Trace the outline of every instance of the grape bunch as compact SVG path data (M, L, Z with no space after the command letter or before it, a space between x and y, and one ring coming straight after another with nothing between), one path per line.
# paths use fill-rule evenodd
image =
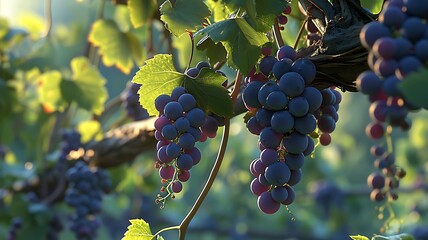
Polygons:
M326 137L334 130L337 117L338 104L341 98L336 97L335 90L327 89L322 92L310 85L315 78L316 72L315 66L309 59L296 59L296 53L294 49L288 46L283 46L277 51L276 58L272 56L264 56L259 63L260 72L271 80L261 80L251 76L246 80L249 82L243 93L243 101L252 116L247 120L247 127L250 132L259 136L259 148L261 152L259 157L251 162L250 170L254 178L250 185L251 191L258 197L257 204L261 211L268 214L272 214L278 211L281 205L289 205L295 200L295 193L292 187L300 181L302 176L302 168L306 156L310 155L314 151L315 144L311 134L316 133L317 125Z
M75 209L75 213L71 217L71 224L70 228L75 234L78 239L83 239L88 240L96 238L96 231L99 226L98 221L95 216L101 211L101 205L103 194L109 192L111 187L111 182L108 173L103 169L89 167L84 161L78 161L75 165L66 172L66 177L69 183L68 188L65 194L65 201L67 204Z
M428 2L415 0L391 0L386 2L379 16L379 20L366 24L360 32L360 40L363 46L369 50L368 63L371 69L360 74L356 80L357 88L363 93L369 96L370 103L369 114L372 121L366 128L366 133L372 140L381 140L385 135L389 135L393 128L399 128L405 131L409 130L411 126L411 121L408 117L408 113L419 109L411 104L402 94L398 86L401 81L405 80L408 75L422 69L428 60L428 6ZM383 175L375 173L369 176L368 183L373 188L371 199L375 201L381 201L388 195L390 199L396 200L398 196L394 191L398 186L398 180L405 175L405 171L396 165L391 144L386 151L382 146L377 145L373 147L372 155L377 158L374 165Z
M192 95L188 93L184 87L177 87L172 91L171 95L164 94L157 97L155 101L155 107L159 112L159 116L154 123L155 129L155 137L158 141L157 146L157 157L156 166L159 170L159 174L164 184L161 189L161 193L166 191L166 196L158 195L156 202L164 205L165 201L169 196L174 197L174 193L178 193L182 191L182 183L188 181L190 174L189 170L200 162L201 158L201 152L194 144L199 141L202 142L208 138L214 138L218 129L218 122L214 117L208 116L201 108L197 107L196 99Z
M282 25L279 29L284 30L284 26L283 26L284 25L287 24L288 20L287 14L288 15L290 15L292 11L292 8L290 6L286 6L288 7L285 7L282 13L278 16L277 15L277 20L280 25Z
M308 47L315 44L321 40L321 34L318 29L314 23L311 19L308 19L305 23L305 28L307 32L307 40L306 42Z
M139 98L138 91L141 85L136 83L132 83L130 82L124 92L123 91L120 97L120 98L126 110L128 116L134 120L138 121L141 120L147 119L149 116L147 110L143 108L142 107L139 102Z
M46 240L58 240L60 232L63 230L63 226L60 218L56 213L49 222L49 226L46 238Z
M8 232L7 239L8 240L16 240L17 238L17 236L16 235L18 230L22 228L23 222L22 224L22 219L18 217L16 217L12 219L11 226Z

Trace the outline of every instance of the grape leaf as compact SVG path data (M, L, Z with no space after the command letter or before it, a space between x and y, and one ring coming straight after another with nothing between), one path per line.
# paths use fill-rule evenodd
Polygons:
M227 53L221 42L214 43L211 38L207 38L200 41L197 45L197 49L200 50L206 50L206 55L208 58L211 65L213 65L218 62L226 61L227 57Z
M9 29L9 24L7 20L8 19L6 19L2 17L0 17L0 39L1 39L8 33Z
M222 85L223 82L227 80L227 78L222 76L222 75L214 72L214 70L207 68L203 68L195 79L189 78L187 77L184 83L184 86L188 92L194 96L200 106L204 109L212 112L220 116L224 116L225 117L233 115L233 109L232 102L228 94L228 92Z
M128 0L128 7L132 24L135 28L141 27L142 25L152 17L154 10L156 10L156 6L152 0Z
M50 109L52 112L57 110L62 111L66 104L62 96L61 89L62 74L58 71L50 71L41 75L38 79L38 86L37 90L38 92L39 100L43 105L46 108Z
M235 18L233 19L229 19L217 22L197 32L196 34L206 34L215 42L222 42L228 54L228 59L227 61L228 65L234 68L238 68L244 75L248 74L256 63L260 55L260 49L262 45L269 41L263 32L258 32L249 25L245 19L241 18Z
M212 14L215 22L217 22L226 19L231 12L222 1L216 0L208 0L207 3L211 10L212 10Z
M264 32L266 32L270 30L274 22L274 19L279 15L280 15L283 10L288 5L286 1L280 0L273 0L269 1L261 0L255 0L255 6L256 14L255 18L252 19L254 22L253 26L256 30Z
M149 115L157 115L157 111L154 104L156 97L162 94L171 94L174 88L180 86L184 86L196 99L201 108L207 111L211 111L221 116L228 116L232 115L232 104L227 91L221 84L227 79L220 74L216 73L211 69L203 69L195 79L190 78L182 73L177 72L173 64L172 56L167 54L157 54L153 59L147 60L134 77L132 81L142 85L138 93L140 97L140 104L147 109Z
M200 27L201 27L203 22L206 17L210 16L210 12L207 6L203 1L197 0L176 0L174 4L167 0L161 5L160 10L161 14L161 19L165 24L166 28L173 34L178 37L187 31L196 31Z
M147 109L148 113L152 116L158 113L154 105L155 98L162 94L166 94L170 95L173 89L179 86L182 86L186 76L182 73L177 72L173 64L172 55L166 54L157 54L151 59L145 61L145 63L135 75L131 81L142 85L138 93L140 97L140 103L143 107Z
M111 66L115 65L119 69L126 74L129 74L133 66L133 58L134 54L141 54L142 50L141 48L135 48L135 44L133 44L137 39L132 33L128 32L121 32L117 25L114 21L101 19L96 21L92 26L88 39L94 46L99 47L99 52L102 56L103 63L107 66Z
M71 64L72 76L72 80L65 80L61 81L61 91L65 100L69 102L76 102L79 107L100 115L104 108L104 103L108 96L107 90L104 85L106 81L95 67L94 68L86 57L78 57L71 60Z
M428 89L428 68L424 68L416 73L411 74L404 79L399 84L399 88L403 94L405 99L409 101L413 105L417 107L422 107L428 110L428 95L425 90Z
M368 240L370 239L364 236L358 235L355 236L351 236L349 237L353 240Z
M150 227L148 223L141 219L133 219L129 220L131 224L132 225L128 226L128 230L126 231L122 240L152 240L154 236L151 232Z

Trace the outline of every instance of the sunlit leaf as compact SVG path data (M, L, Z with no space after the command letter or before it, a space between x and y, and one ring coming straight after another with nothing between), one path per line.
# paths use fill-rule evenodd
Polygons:
M102 130L100 122L93 120L89 120L85 121L80 121L76 128L79 132L81 135L81 141L82 143L86 143L91 140L101 140L103 136Z
M37 90L38 92L39 100L43 105L46 110L50 112L59 110L59 112L63 110L66 104L62 96L61 89L62 74L58 71L50 71L41 75L38 79L38 86Z
M204 19L210 15L210 11L203 1L197 0L176 0L174 4L167 0L162 4L160 8L161 14L161 19L165 24L168 30L174 35L179 36L188 31L192 32L202 27L202 23L204 22Z
M89 41L96 46L99 47L99 52L102 56L103 63L107 66L115 66L125 73L128 74L133 66L133 61L134 51L141 51L141 48L135 50L135 44L133 44L136 40L132 33L128 32L125 33L120 31L120 30L115 22L111 20L103 20L97 20L92 26L89 36Z
M131 21L134 28L137 28L141 26L148 21L153 14L153 13L156 9L156 2L152 0L128 0L128 5Z
M132 225L128 226L128 230L126 231L122 240L152 240L154 236L151 232L150 227L148 223L141 219L133 219L129 220L131 224Z
M370 240L370 239L364 236L358 235L354 236L350 236L351 239L354 240Z

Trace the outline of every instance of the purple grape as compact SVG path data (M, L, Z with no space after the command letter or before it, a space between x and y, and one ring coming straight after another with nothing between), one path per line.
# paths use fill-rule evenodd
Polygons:
M282 46L277 52L277 54L276 56L278 60L283 60L281 59L287 58L292 59L290 60L295 61L297 56L296 52L292 47L288 46L284 45L286 46Z
M284 138L283 141L284 146L289 153L298 154L302 153L307 147L308 145L308 141L307 136L304 135L297 132L294 132Z
M316 74L316 68L314 64L308 59L299 59L295 61L292 66L291 71L295 72L302 76L304 80L306 85L308 85L312 83L315 78Z
M272 189L271 193L272 199L279 203L280 203L284 201L288 198L288 192L286 188L282 186L280 186Z
M294 116L297 117L302 117L306 115L309 111L309 105L307 100L303 97L294 97L296 98L292 98L289 102L288 108L290 113Z
M183 115L183 109L181 105L177 102L170 102L166 104L164 109L164 113L167 118L171 120L175 120L181 116Z
M287 110L283 110L281 111L275 112L270 119L270 124L273 130L280 133L286 133L290 131L293 127L295 123L294 118Z
M281 142L282 138L282 134L274 131L271 127L267 127L262 130L260 134L259 139L262 145L267 148L271 148L275 149L278 148Z
M291 175L290 168L283 162L275 162L267 167L265 171L264 175L267 181L272 185L277 186L281 186L288 182L290 178L290 173Z
M258 197L257 202L258 206L261 211L267 214L272 214L278 211L280 207L280 204L273 199L271 193L269 192L264 192Z
M278 81L283 75L291 70L292 61L291 59L285 58L275 63L272 69L272 72L274 76Z
M187 133L183 133L183 134L179 136L178 140L178 144L181 148L186 149L190 149L194 147L196 141L192 135L193 134Z
M159 176L163 179L167 179L165 180L171 179L173 178L175 171L175 169L170 165L168 166L164 166L159 169Z
M274 149L266 148L261 152L260 157L261 162L265 165L268 166L278 161L279 160L277 151Z
M295 171L300 169L304 164L304 160L305 160L303 153L296 154L288 153L285 157L285 162L290 169Z
M194 97L191 94L185 93L178 98L178 102L179 102L183 109L183 111L187 112L196 107L196 101Z
M301 75L297 73L293 72L286 72L280 79L278 84L280 89L289 97L294 97L298 96L302 94L305 88L305 81ZM260 97L259 100L260 102Z
M193 165L193 160L191 156L192 155L187 154L183 154L179 156L176 163L177 163L177 167L181 170L190 170L194 164Z
M314 112L316 110L320 107L323 100L321 93L319 90L313 87L306 87L303 92L302 95L307 101L309 105L309 110L310 112Z
M270 110L279 110L283 109L287 106L288 102L288 99L286 95L281 91L273 91L267 96L266 101L266 108Z
M181 182L180 181L176 181L171 184L171 189L174 193L178 193L181 192L183 187Z
M259 196L264 192L268 191L269 190L269 186L262 185L259 181L258 178L254 178L250 184L250 189L253 194L257 196Z
M248 121L246 125L248 130L253 134L255 135L259 135L260 133L263 129L264 128L260 125L259 124L256 118L256 117L252 116Z
M260 71L266 76L269 76L275 63L278 61L275 57L271 56L267 56L263 58L262 58L260 62L259 67Z

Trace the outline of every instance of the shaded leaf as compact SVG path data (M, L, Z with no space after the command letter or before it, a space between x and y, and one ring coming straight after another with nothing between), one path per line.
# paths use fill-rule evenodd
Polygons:
M187 31L191 32L195 31L202 26L204 19L210 15L210 11L203 1L197 0L176 0L173 6L170 1L166 0L160 7L161 15L161 19L165 24L166 28L173 34L176 36L180 36Z
M196 34L206 34L215 42L222 42L228 54L228 65L234 68L238 68L245 76L249 72L256 63L260 55L260 49L262 45L269 41L263 32L258 32L249 25L245 19L241 18L234 18L215 23L197 32Z
M266 32L270 30L274 22L274 20L285 8L288 5L286 1L282 0L273 0L269 1L259 0L255 0L255 3L256 15L254 19L255 23L253 26L256 30Z
M413 105L417 107L422 107L428 109L428 96L427 92L428 86L428 68L424 68L419 71L408 76L399 83L399 88L403 94L405 99Z
M213 65L218 62L226 61L227 57L227 53L221 42L214 43L211 38L207 38L202 41L203 42L198 43L197 48L197 49L202 50L206 50L206 54L208 58L211 65Z
M182 73L177 72L173 64L173 60L171 55L167 54L157 54L151 59L147 60L133 78L131 81L142 85L138 93L140 97L140 103L148 112L152 116L158 113L154 105L155 98L162 94L166 94L170 95L173 89L179 86L182 86L186 76Z
M119 69L126 74L129 74L133 66L133 61L134 51L143 51L140 49L135 49L135 44L133 44L136 38L132 33L128 32L127 33L121 32L117 25L114 21L101 19L96 21L92 26L88 39L94 46L99 47L99 52L102 57L103 63L107 66L111 66L115 65Z
M128 230L126 231L122 240L152 240L154 236L151 232L150 227L148 223L141 219L133 219L129 220L131 224L132 225L128 226Z
M233 113L233 106L227 90L221 84L228 79L220 74L214 72L214 70L207 68L203 68L195 79L189 78L187 77L184 83L184 86L188 92L194 96L201 108L207 111L210 111L220 116L231 116Z
M98 69L91 65L88 59L84 57L79 57L72 59L71 64L72 76L72 80L65 80L61 82L61 89L64 99L70 102L76 102L79 107L100 115L104 108L104 104L107 99L108 95L105 85L106 81L99 72Z
M152 0L128 0L128 5L131 21L134 28L137 28L141 26L150 19L156 9L156 4L157 3Z

